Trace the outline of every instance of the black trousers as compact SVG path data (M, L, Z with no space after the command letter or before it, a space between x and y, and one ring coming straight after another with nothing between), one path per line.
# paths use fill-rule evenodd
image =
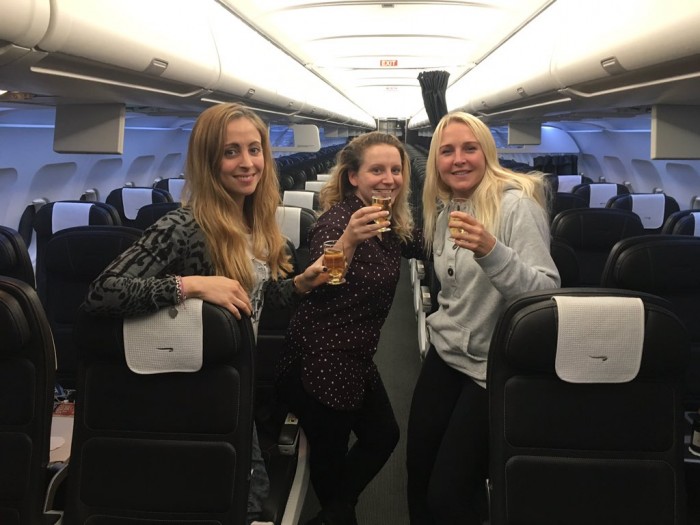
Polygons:
M388 460L399 440L399 429L387 393L381 380L374 390L368 392L360 409L349 411L335 410L321 403L305 391L302 384L299 370L289 372L278 384L278 393L299 419L310 446L310 479L321 504L324 509L336 506L349 506L354 507L360 494ZM352 447L348 448L351 431L356 435L356 440Z
M486 390L466 375L448 366L431 345L424 362L414 391L409 418L407 437L407 491L410 521L411 525L479 525L486 516L485 483L488 471L488 399Z

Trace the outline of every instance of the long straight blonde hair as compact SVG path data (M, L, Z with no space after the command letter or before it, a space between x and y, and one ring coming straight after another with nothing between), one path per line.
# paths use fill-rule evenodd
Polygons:
M281 203L279 187L266 124L256 114L246 107L233 103L228 103L210 107L200 114L191 132L185 169L185 187L183 205L191 208L195 220L203 230L211 257L217 274L238 280L247 290L253 290L254 278L252 263L247 255L247 234L252 234L252 252L255 257L268 262L273 280L285 275L292 269L286 249L286 241L281 232L275 217L277 206ZM262 176L253 194L245 197L242 212L236 201L230 196L221 183L220 176L228 123L239 119L248 119L260 133L264 165Z
M500 213L503 191L512 188L520 190L523 196L531 198L541 205L543 214L547 215L548 201L542 173L534 171L526 174L521 174L500 166L495 141L488 127L480 120L472 115L462 112L453 112L445 115L438 124L433 134L430 146L422 195L423 210L424 237L427 251L431 251L438 214L448 203L452 195L451 188L442 181L438 169L438 153L444 130L451 123L462 123L469 127L480 145L485 157L485 174L470 198L476 219L482 223L487 231L498 238L500 225Z
M327 210L337 203L356 193L356 187L351 184L349 178L349 172L358 172L363 162L365 151L372 146L381 145L388 145L396 148L400 154L402 169L402 185L392 204L392 231L396 232L400 239L405 242L412 238L413 220L409 205L410 185L410 161L402 143L395 136L378 131L374 131L357 136L337 154L335 166L332 170L330 179L322 188L320 192L320 203L323 211Z

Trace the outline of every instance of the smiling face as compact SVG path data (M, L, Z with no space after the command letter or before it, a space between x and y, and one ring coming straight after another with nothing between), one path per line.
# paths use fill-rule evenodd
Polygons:
M262 138L256 126L245 117L240 117L229 122L226 129L224 151L220 166L219 180L228 194L242 206L246 196L253 195L262 176L265 165L262 146Z
M400 153L396 147L386 144L377 144L367 148L364 152L358 171L348 171L348 180L356 189L355 194L368 206L371 202L372 189L390 189L392 194L392 199L395 199L403 184L402 162Z
M454 196L469 198L482 180L485 174L486 162L483 150L469 126L461 122L452 122L445 127L441 136L437 154L437 167L440 178L451 190Z

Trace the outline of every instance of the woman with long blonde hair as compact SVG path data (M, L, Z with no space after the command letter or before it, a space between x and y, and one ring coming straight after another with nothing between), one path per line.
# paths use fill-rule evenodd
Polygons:
M439 307L427 320L430 343L412 399L407 438L408 498L411 525L463 525L480 524L486 516L480 515L483 491L488 465L488 407L486 391L486 366L491 337L498 317L508 299L527 291L559 287L559 274L549 253L550 236L544 184L540 173L518 174L499 165L495 142L488 127L476 117L462 112L446 114L436 127L430 146L423 192L424 235L426 247L433 255L435 272L442 286L437 298ZM468 211L454 211L450 202L456 198L466 199Z
M182 207L168 213L146 230L141 238L108 266L91 285L85 304L86 310L95 314L128 317L150 313L183 302L188 296L225 307L239 320L242 315L251 316L255 333L264 300L287 304L328 280L321 259L316 260L300 276L285 278L291 269L284 239L275 219L275 211L280 202L279 189L266 125L254 112L238 104L221 104L207 109L200 114L191 132L185 169L185 196ZM258 517L269 486L255 431L253 437L253 472L248 509L248 524Z
M399 438L399 429L385 389L373 360L382 327L390 308L399 278L401 257L423 258L423 239L419 231L414 230L408 203L410 165L407 153L398 139L386 133L371 132L355 138L340 151L330 180L322 189L320 198L324 211L310 233L311 255L321 255L324 241L340 240L343 244L346 266L345 283L335 286L325 285L314 290L301 304L289 327L278 386L281 395L298 417L310 444L310 478L322 508L321 513L309 523L320 525L356 525L355 506L360 493L379 471L392 453ZM392 195L391 220L387 221L388 212L372 204L372 190L384 190ZM348 451L348 442L352 431L358 439Z

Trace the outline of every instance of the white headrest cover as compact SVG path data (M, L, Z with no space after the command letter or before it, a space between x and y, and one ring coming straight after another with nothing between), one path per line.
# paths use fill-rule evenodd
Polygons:
M580 175L559 175L558 178L558 192L565 193L570 193L575 185L580 184L582 179Z
M660 228L664 222L665 200L665 194L637 194L632 196L632 211L639 216L645 229L653 229Z
M599 183L590 185L589 207L594 208L605 208L609 199L617 194L617 185L610 183Z
M168 190L172 197L174 202L181 202L181 196L183 188L185 183L185 179L179 178L172 178L168 180Z
M152 190L149 188L122 188L122 199L124 211L124 216L131 221L135 219L140 208L153 202Z
M127 364L132 371L139 374L150 374L176 372L194 372L200 370L203 362L202 303L200 299L192 298L177 306L163 308L155 313L123 320L124 347Z
M301 229L300 225L301 217L301 208L280 206L276 210L276 218L283 235L290 239L296 249L300 246L301 238Z
M283 199L283 204L286 206L297 206L313 210L314 192L306 191L290 191L288 190L284 192Z
M74 203L62 202L57 202L53 204L52 213L52 234L64 229L73 227L89 225L89 215L92 204L87 202L78 202Z
M564 381L574 383L621 383L630 381L635 378L640 368L644 335L644 306L641 298L629 297L584 297L554 296L558 312L558 331L555 369L558 377Z

